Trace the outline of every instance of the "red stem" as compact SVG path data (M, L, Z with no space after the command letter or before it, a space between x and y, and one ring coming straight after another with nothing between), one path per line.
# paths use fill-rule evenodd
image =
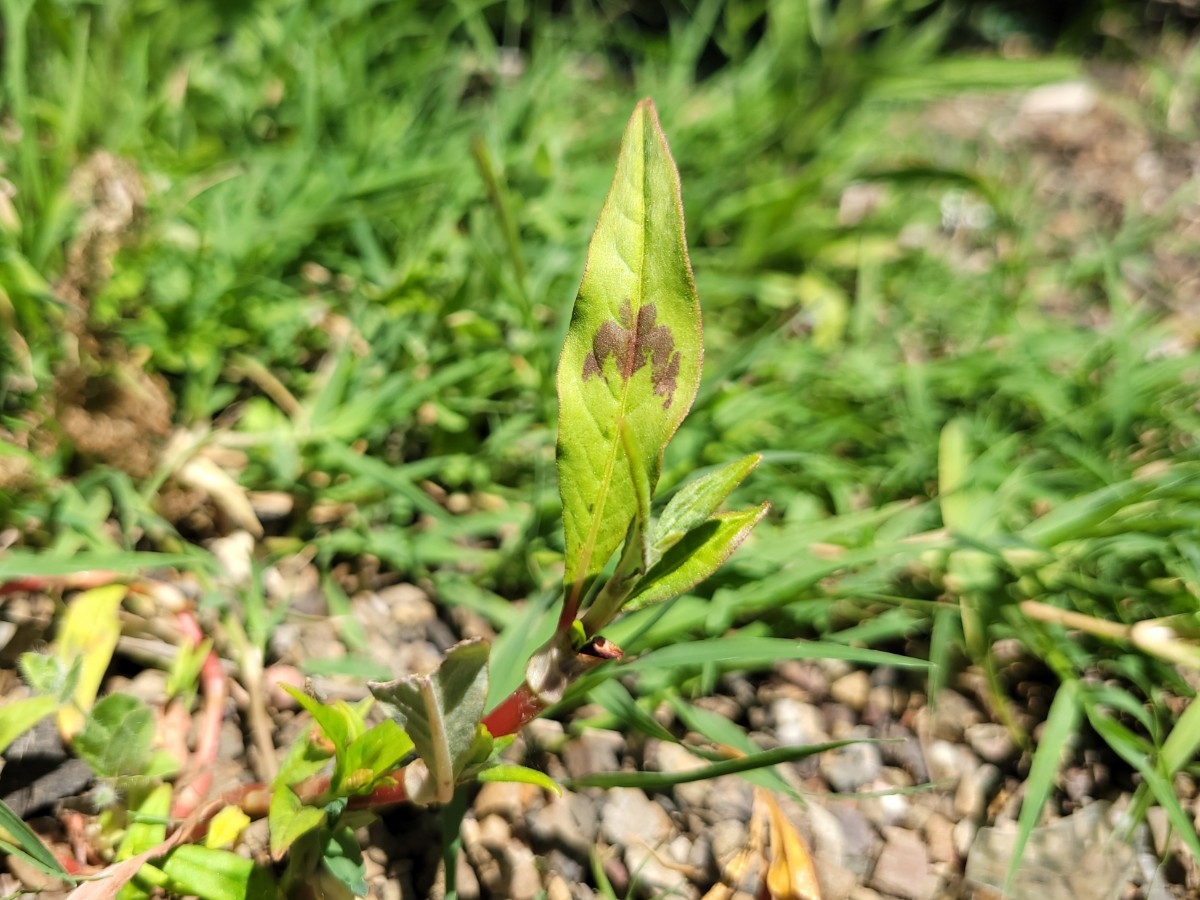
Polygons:
M185 819L196 810L213 785L213 767L218 755L219 737L228 691L228 683L217 654L210 649L201 667L200 681L204 702L195 749L189 762L189 769L195 775L177 794L172 807L172 816ZM203 632L193 613L186 611L178 613L178 621L187 639L194 648L204 641Z

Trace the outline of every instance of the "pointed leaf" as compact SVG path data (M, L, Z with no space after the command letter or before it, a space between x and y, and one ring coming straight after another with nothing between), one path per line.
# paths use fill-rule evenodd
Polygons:
M767 512L769 505L765 503L758 507L738 512L719 514L693 530L673 546L635 588L624 608L631 611L669 599L683 593L716 571L742 542L757 523Z
M692 404L699 382L702 352L700 312L687 253L678 175L651 100L637 105L623 138L616 173L589 248L587 262L558 369L559 420L558 463L566 545L566 581L576 602L586 581L601 570L625 536L639 506L626 444L632 447L652 489L657 482L663 450ZM622 422L628 429L630 441L621 440Z
M476 777L479 782L509 782L533 784L557 795L561 796L562 792L561 787L548 775L540 771L523 766L511 764L497 764L481 770Z
M288 786L278 785L273 791L269 810L268 821L270 832L270 848L272 857L277 860L301 837L321 825L325 821L326 813L321 809L303 804L297 795Z
M761 454L752 454L715 470L684 485L669 502L655 526L652 550L652 563L656 563L666 551L680 540L690 531L703 523L713 515L728 496L761 461Z
M456 778L471 760L475 744L476 728L482 717L487 694L487 668L489 645L477 639L463 642L450 649L438 670L430 675L409 676L387 683L369 683L369 688L376 698L394 707L402 720L401 725L411 739L435 783L437 800L444 803L452 796Z
M17 844L10 844L6 841L0 841L0 848L8 852L19 851L43 871L61 877L69 877L53 854L40 839L9 806L0 801L0 831L5 831Z

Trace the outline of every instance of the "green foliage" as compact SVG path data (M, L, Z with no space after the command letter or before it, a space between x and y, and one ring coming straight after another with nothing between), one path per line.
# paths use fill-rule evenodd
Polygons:
M661 700L711 691L723 670L768 668L778 659L836 655L862 665L929 665L931 696L966 659L988 673L1002 710L1005 679L989 652L996 639L1015 639L1063 682L1055 722L1084 721L1144 778L1135 811L1158 802L1185 825L1170 783L1198 744L1194 691L1177 670L1198 658L1195 346L1179 339L1177 258L1195 257L1192 237L1170 218L1186 197L1151 212L1125 202L1114 225L1081 200L1048 201L1030 180L1038 168L986 130L960 139L929 125L954 96L1080 77L1077 59L948 50L954 4L792 2L702 3L667 36L645 34L584 5L559 18L541 4L251 4L2 2L0 249L0 521L19 541L0 558L0 578L178 567L208 578L219 566L164 507L195 447L237 457L228 480L244 491L287 491L296 512L273 525L257 561L299 550L326 570L367 557L504 627L490 657L491 707L522 681L526 659L550 633L564 567L588 625L640 659L579 682L632 728ZM330 767L338 795L308 806L327 818L299 842L294 872L319 873L339 827L327 805L386 781L385 768L410 753L396 722L373 729L335 704L318 714L322 739L297 742L278 784L293 785ZM156 457L149 472L123 472L124 451L104 457L61 423L143 371L162 382L168 429L187 426L194 448ZM588 422L584 399L615 410L625 380L611 339L634 333L644 305L651 362L629 373L643 404L603 432L565 429L564 539L551 464L553 360L566 333L573 379L561 421ZM0 710L0 745L73 696L86 710L112 654L107 639L82 643L29 679L42 694ZM1160 146L1194 135L1195 52L1144 61L1146 103L1124 112ZM688 254L706 313L704 386L662 410L665 305L694 305ZM686 184L687 243L675 175L649 105L631 123L619 171L667 174L643 185L624 177L611 188L600 228L633 264L627 272L596 237L583 286L576 280L623 117L640 95L656 97ZM138 213L106 237L94 230L97 176ZM1055 740L1042 743L1022 825L1054 791ZM964 20L987 39L1028 33L990 12ZM115 623L112 590L79 605L83 622ZM703 579L757 520L753 541L719 576ZM698 325L676 386L700 368ZM669 241L644 259L629 249L648 233ZM776 513L717 513L771 497ZM243 629L261 646L271 619L262 615ZM211 593L228 621L244 612L222 592ZM752 498L737 487L761 451ZM1062 215L1083 226L1066 237L1056 227ZM676 353L688 328L668 322ZM689 422L660 454L688 404ZM71 260L103 262L84 278Z

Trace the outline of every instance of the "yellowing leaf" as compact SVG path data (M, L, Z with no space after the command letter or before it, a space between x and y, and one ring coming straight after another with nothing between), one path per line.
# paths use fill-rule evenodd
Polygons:
M82 660L79 678L73 697L76 708L64 707L58 711L58 726L64 741L69 742L83 726L86 712L94 703L120 634L119 608L128 591L127 586L120 584L109 584L80 593L70 602L64 615L55 654L69 665L78 657Z
M215 815L210 823L205 839L205 846L210 849L217 849L230 848L237 840L241 833L251 821L248 815L236 806L227 806ZM285 787L279 790L287 790Z
M780 809L773 796L764 791L758 790L759 795L767 807L770 818L770 861L766 877L768 893L773 900L821 900L820 889L810 853L802 837Z

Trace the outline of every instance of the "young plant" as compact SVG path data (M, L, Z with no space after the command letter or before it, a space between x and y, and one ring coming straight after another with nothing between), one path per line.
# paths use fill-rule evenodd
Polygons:
M291 694L313 717L315 728L293 747L272 785L245 785L196 810L170 838L158 827L127 848L127 860L109 873L126 881L137 871L130 861L166 855L159 864L145 864L125 893L134 897L156 887L217 900L310 890L317 882L328 897L364 892L362 858L353 836L374 808L402 801L445 806L444 821L452 828L464 810L459 786L472 781L517 780L558 789L544 774L501 762L499 753L525 724L562 699L568 686L583 673L623 654L602 632L624 611L661 603L686 591L719 568L765 514L768 504L736 512L718 512L723 501L757 465L757 455L740 459L686 484L656 516L652 506L665 448L694 402L701 374L702 341L700 311L687 251L678 175L651 100L639 102L625 131L614 179L593 238L558 369L559 427L557 454L565 538L563 601L554 634L528 660L523 685L487 712L489 645L470 640L452 647L436 672L368 685L393 716L370 728L365 719L368 704L323 703L295 690ZM281 882L268 888L269 872L225 850L252 815L268 817L273 859L288 859ZM155 808L167 806L156 793Z

